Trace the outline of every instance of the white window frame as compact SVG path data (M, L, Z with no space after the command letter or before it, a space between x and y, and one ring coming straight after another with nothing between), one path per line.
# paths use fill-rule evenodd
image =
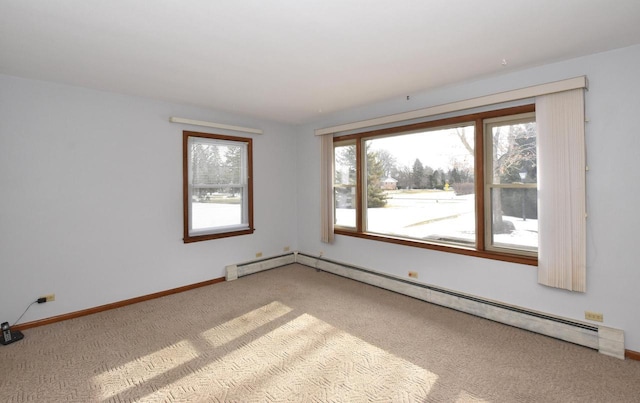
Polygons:
M538 251L538 247L532 248L524 246L502 244L494 242L493 237L493 225L494 227L492 192L495 189L533 189L538 190L538 183L525 183L521 182L498 184L493 183L493 143L492 128L498 126L515 124L532 122L536 122L535 112L485 119L483 122L484 126L485 160L484 166L485 190L484 194L485 200L484 206L485 208L485 230L486 250L507 253L518 254L528 256L537 257Z

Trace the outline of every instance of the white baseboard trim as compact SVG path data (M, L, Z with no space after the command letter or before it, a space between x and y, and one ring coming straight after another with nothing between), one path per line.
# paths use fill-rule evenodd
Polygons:
M293 253L240 264L227 266L226 279L230 281L240 277L296 262L311 267L402 294L431 303L534 332L598 350L600 353L621 359L625 359L624 338L623 330L582 322L534 311L448 290L383 273L297 252Z
M253 261L226 266L226 275L225 277L228 282L244 276L290 264L295 263L296 259L295 256L297 252L276 256Z

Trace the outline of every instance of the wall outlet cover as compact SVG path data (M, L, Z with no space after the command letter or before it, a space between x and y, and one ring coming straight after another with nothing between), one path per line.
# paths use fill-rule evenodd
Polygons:
M601 313L593 312L589 311L585 311L585 319L593 321L602 322L603 322L603 314Z

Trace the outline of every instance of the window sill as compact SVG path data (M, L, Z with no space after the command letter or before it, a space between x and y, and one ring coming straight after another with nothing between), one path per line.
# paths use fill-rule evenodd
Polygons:
M495 260L534 266L538 266L538 261L537 257L532 257L519 255L478 250L461 246L444 245L424 242L421 241L369 233L361 233L345 230L335 229L334 234L354 237L389 243L439 251L476 257Z
M253 234L254 230L252 227L248 229L234 231L218 233L208 234L204 235L188 236L183 238L183 243L190 243L209 240L230 237L251 234Z

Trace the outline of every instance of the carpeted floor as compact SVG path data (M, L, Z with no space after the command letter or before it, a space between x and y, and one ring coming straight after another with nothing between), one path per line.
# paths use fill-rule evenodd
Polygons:
M8 346L0 346L0 402L204 402L208 401L265 402L277 401L346 402L390 401L409 402L640 402L640 362L619 360L599 354L593 350L512 328L295 264L242 278L102 313L24 331L26 339Z

